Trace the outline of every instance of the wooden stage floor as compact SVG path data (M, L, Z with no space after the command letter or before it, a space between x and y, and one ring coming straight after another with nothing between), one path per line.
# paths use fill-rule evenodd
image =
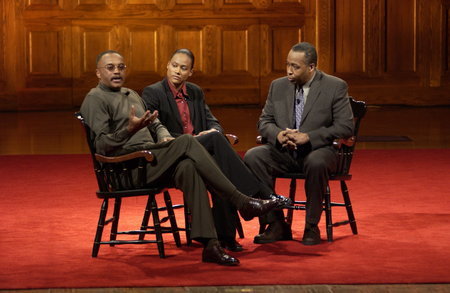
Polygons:
M361 125L360 138L356 149L406 149L429 148L450 148L450 107L411 107L389 106L370 106L368 112ZM78 122L73 116L76 109L65 111L37 112L0 112L0 129L2 129L2 137L0 147L0 155L9 154L71 154L88 153L84 135ZM261 109L257 107L213 107L212 110L227 132L238 135L240 142L234 147L238 151L244 151L254 146L257 134L256 125Z
M417 149L450 148L450 107L411 107L389 106L371 106L361 125L360 138L356 149ZM0 112L0 127L3 133L0 145L0 155L31 154L71 154L88 153L84 135L80 126L73 115L75 109L70 111L32 112ZM257 292L263 293L274 292L385 292L450 292L450 284L426 284L368 285L360 284L358 285L327 285L253 286L207 287L132 288L46 289L22 290L0 290L0 292L29 293L57 292L86 293L115 292L133 293L142 292ZM228 133L233 133L239 136L240 142L234 147L238 151L244 151L255 146L256 125L261 109L257 107L213 107L212 110Z

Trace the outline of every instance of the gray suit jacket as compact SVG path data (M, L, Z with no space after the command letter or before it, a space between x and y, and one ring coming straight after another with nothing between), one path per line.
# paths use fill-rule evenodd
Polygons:
M331 145L334 139L342 137L348 137L352 135L353 131L353 116L347 93L348 86L345 81L317 70L311 85L302 117L300 131L308 134L310 139L310 147L312 150ZM295 85L289 81L287 77L283 77L273 81L270 87L268 97L258 123L258 128L262 136L267 138L268 142L275 146L279 146L277 140L277 134L281 131L287 128L293 128L294 122L293 110L294 112Z

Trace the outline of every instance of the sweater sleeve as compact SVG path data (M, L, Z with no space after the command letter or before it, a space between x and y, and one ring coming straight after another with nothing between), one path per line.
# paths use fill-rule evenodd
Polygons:
M112 121L107 102L103 99L101 95L90 92L83 101L80 111L95 137L94 144L97 152L101 154L109 154L122 147L128 140L132 134L128 132L126 125L120 121Z

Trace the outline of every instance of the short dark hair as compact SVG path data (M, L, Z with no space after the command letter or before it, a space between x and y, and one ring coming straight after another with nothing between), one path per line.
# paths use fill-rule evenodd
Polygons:
M102 57L107 54L116 54L122 57L123 57L118 51L112 50L108 50L104 51L98 54L96 60L96 64L97 66L99 62Z
M195 59L194 55L191 50L190 50L186 48L182 48L174 51L170 58L171 60L175 54L181 53L187 55L191 60L191 69L195 68L194 67L194 63Z
M297 52L304 52L305 54L305 60L308 65L313 64L317 65L317 52L314 46L311 44L307 42L302 42L295 45L291 48L292 51Z

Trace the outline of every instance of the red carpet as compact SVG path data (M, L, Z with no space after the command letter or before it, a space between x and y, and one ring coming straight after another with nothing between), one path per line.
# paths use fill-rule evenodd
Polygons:
M91 249L101 201L95 197L96 185L88 155L58 155L0 156L0 197L0 289L37 288L54 288L168 286L296 284L417 283L450 283L450 171L450 149L440 150L359 150L355 156L352 172L354 176L349 186L360 235L352 235L349 226L335 228L335 241L308 248L299 243L302 233L304 213L298 210L294 216L294 241L262 245L253 244L252 240L257 231L258 221L243 222L246 238L241 240L245 250L235 254L241 261L241 266L232 268L200 263L201 249L197 246L176 248L171 235L165 235L167 259L159 259L155 245L100 247L99 258L91 258ZM143 198L125 200L121 225L137 227L144 208ZM287 184L279 183L277 192L287 195ZM332 185L332 197L339 200L338 185ZM334 220L344 213L334 208ZM325 239L325 230L321 222L322 239ZM172 195L179 199L180 193L172 190Z

